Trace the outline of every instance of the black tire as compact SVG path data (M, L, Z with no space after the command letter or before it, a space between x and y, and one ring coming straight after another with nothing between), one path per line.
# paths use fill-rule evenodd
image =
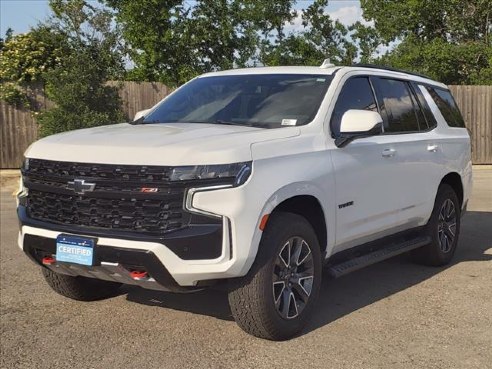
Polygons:
M45 279L49 286L57 293L68 298L80 301L94 301L103 299L114 296L116 295L121 284L119 283L112 282L78 276L77 277L56 273L48 269L43 267L42 272Z
M318 297L321 280L321 255L318 239L311 225L304 217L290 213L278 212L271 215L261 240L257 256L249 274L232 287L229 293L229 302L233 316L238 325L246 332L257 337L272 340L283 340L291 338L301 331L308 321ZM291 249L297 256L296 260L287 256ZM287 264L293 265L289 272Z
M432 266L442 266L450 263L455 253L459 237L460 230L461 210L460 203L456 193L450 185L442 184L438 190L432 214L426 226L426 233L430 236L432 241L427 245L412 252L414 261L420 264ZM443 217L443 210L446 214L449 210L444 209L445 205L454 208L449 218ZM454 227L449 226L454 223Z

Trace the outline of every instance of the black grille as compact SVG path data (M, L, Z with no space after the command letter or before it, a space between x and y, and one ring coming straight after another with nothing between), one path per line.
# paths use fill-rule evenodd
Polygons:
M217 223L217 219L193 215L183 209L184 197L188 187L215 185L218 181L169 182L169 176L173 167L121 165L73 163L31 159L28 168L23 169L24 184L29 189L26 206L27 214L31 218L51 223L87 227L98 229L110 229L159 235L188 226L191 223ZM96 184L94 190L83 194L76 194L73 189L68 188L68 182L80 179ZM153 188L157 192L143 193L141 188Z
M34 159L30 159L28 172L31 176L38 175L45 177L83 178L98 179L118 181L131 181L160 182L168 180L173 167L163 166L148 166L126 165L94 164L53 161Z

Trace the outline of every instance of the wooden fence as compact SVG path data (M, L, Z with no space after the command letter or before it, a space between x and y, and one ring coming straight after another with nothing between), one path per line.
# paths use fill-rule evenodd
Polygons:
M111 85L117 85L121 84L120 94L123 104L122 108L128 119L132 119L137 112L151 107L168 95L170 91L164 84L155 82L110 82Z
M19 109L0 101L0 130L1 134L0 141L0 169L17 168L20 166L24 152L30 144L36 140L38 136L38 126L30 111L23 109ZM137 111L149 108L162 99L169 93L169 89L161 83L139 82L110 82L111 85L121 85L120 94L122 101L122 108L127 118L132 118ZM44 98L44 94L37 89L32 89L29 94L32 97L37 101L40 110L44 110L52 104Z
M462 113L467 127L471 131L472 161L475 164L492 164L492 86L471 86L457 85L449 87Z
M492 164L492 86L449 86L463 114L467 127L471 130L472 153L473 164ZM19 168L23 153L28 146L37 139L38 135L37 125L30 112L15 108L0 101L0 130L1 134L0 141L1 153L0 168ZM167 87L160 83L138 82L122 82L120 92L123 102L123 109L128 118L132 118L136 112L150 107L167 95L169 91ZM51 104L41 94L37 93L37 99L42 110ZM120 82L111 82L115 85Z

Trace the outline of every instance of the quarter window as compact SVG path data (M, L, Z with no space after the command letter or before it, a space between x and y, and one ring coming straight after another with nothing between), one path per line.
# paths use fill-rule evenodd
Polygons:
M426 88L436 104L447 123L451 127L457 127L464 128L465 126L464 121L458 107L449 90L442 89L440 88L427 86Z
M342 117L345 112L352 109L378 111L376 102L369 81L367 77L355 77L348 80L344 85L338 97L331 120L330 124L333 137L339 137L340 133L340 126Z
M377 81L378 91L382 98L382 104L381 108L384 121L384 128L385 132L415 132L419 131L419 126L414 103L412 100L411 93L407 82L396 80L379 78Z

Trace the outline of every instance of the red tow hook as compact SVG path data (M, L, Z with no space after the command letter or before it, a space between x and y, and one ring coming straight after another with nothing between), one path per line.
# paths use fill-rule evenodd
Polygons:
M53 257L49 256L42 258L42 264L45 265L51 265L55 263L56 263L56 259Z
M131 271L130 274L131 278L135 280L144 280L149 278L148 273L145 271L138 271L134 270L136 271Z

